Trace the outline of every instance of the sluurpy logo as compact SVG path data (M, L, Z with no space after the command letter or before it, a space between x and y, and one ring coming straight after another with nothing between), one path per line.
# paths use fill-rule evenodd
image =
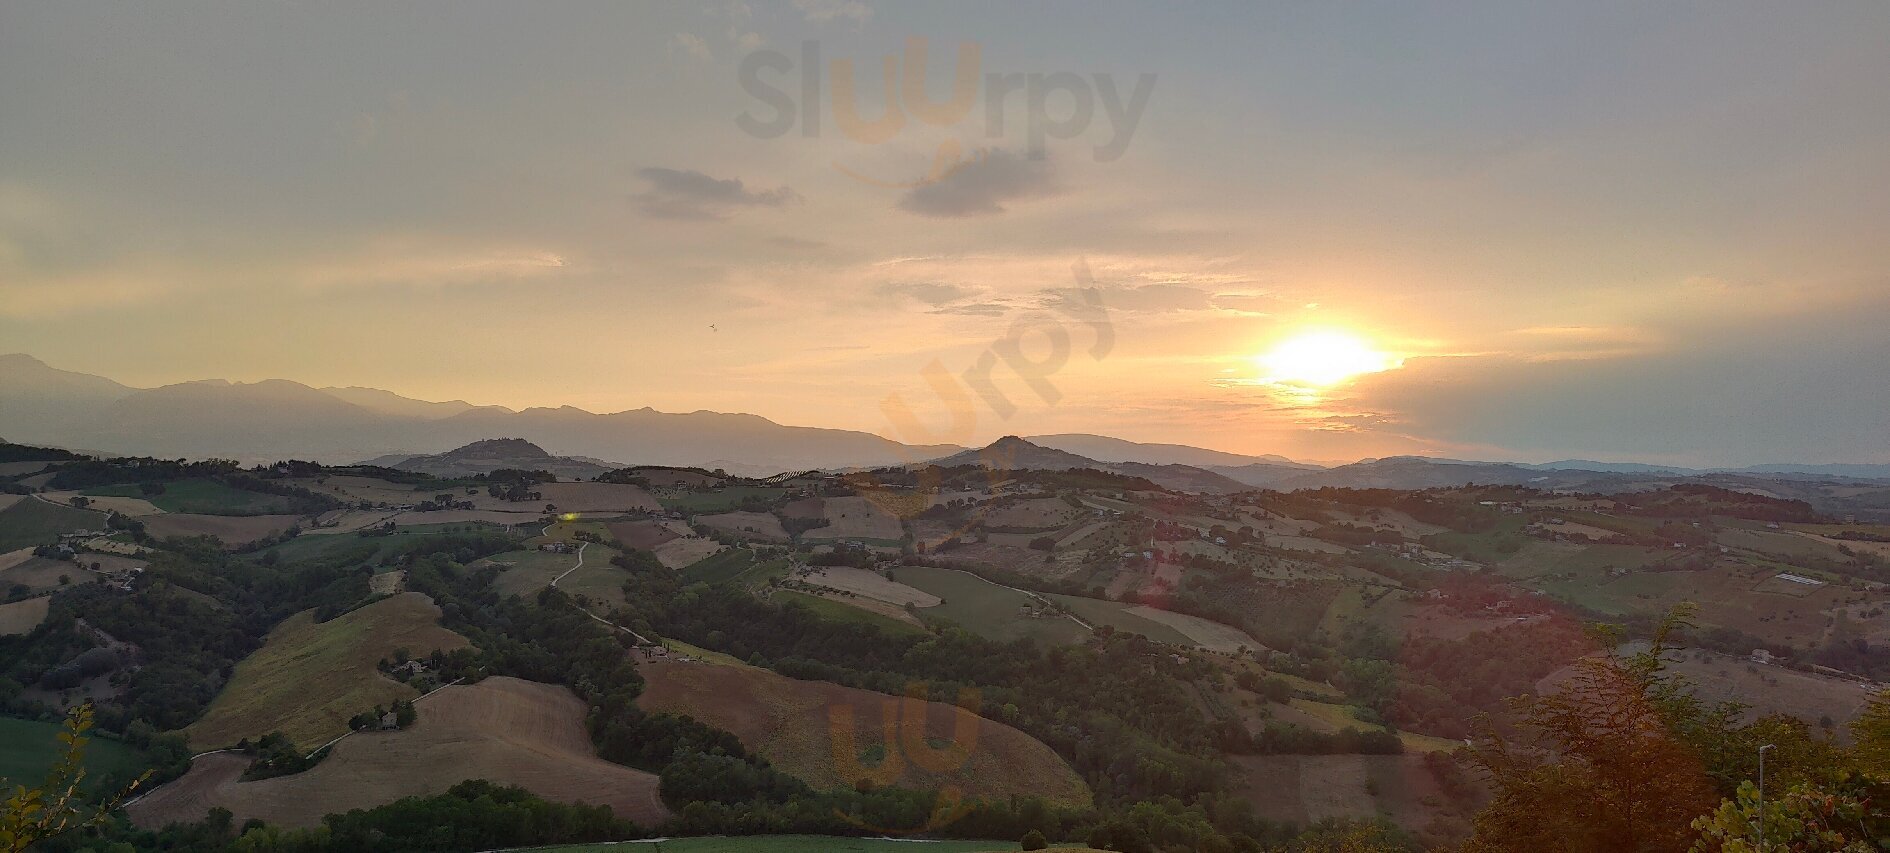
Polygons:
M798 129L803 137L820 138L830 123L847 140L867 147L886 144L923 125L952 133L936 144L930 167L916 176L888 177L836 160L833 167L852 178L886 188L909 189L941 181L998 147L1011 147L1020 137L1026 157L1042 160L1050 140L1072 140L1099 130L1090 151L1097 162L1115 161L1126 151L1142 119L1157 79L1153 73L1141 73L1126 91L1111 72L984 72L982 45L969 41L957 46L947 97L936 101L929 83L929 41L916 35L907 39L903 54L880 57L880 111L867 118L861 81L852 58L834 58L824 63L821 42L804 41L798 59L771 48L747 53L737 70L740 87L760 103L735 118L740 129L758 138L776 139ZM971 122L980 103L983 107L981 125Z

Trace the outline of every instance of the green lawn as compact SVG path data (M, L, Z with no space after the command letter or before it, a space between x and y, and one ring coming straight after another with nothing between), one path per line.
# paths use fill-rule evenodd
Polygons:
M662 841L568 846L542 849L562 853L991 853L1020 850L1019 843L1012 841L901 840L878 838L857 838L810 836L752 836L748 837L712 837L671 839Z
M56 739L61 723L31 721L12 718L0 718L0 787L10 791L14 785L34 785L43 780L46 773L61 754L62 747ZM118 741L92 737L87 741L85 763L88 781L95 784L108 778L126 781L148 766L143 753Z
M741 486L731 486L718 491L695 491L672 497L659 497L659 501L665 508L690 513L716 513L739 509L745 498L758 497L766 501L773 501L786 494L787 489L775 487Z
M1027 638L1046 644L1078 643L1087 635L1080 625L1066 618L1032 617L1021 613L1020 609L1029 602L1023 593L993 584L969 573L921 566L900 566L892 572L895 580L940 597L945 603L919 610L920 617L927 622L945 620L977 634L1002 641Z
M147 495L135 484L123 484L83 489L82 493L88 495L142 498L166 512L220 515L259 515L293 511L293 501L289 498L238 489L211 479L195 478L166 483L163 494Z
M80 530L105 528L107 516L102 513L54 504L32 497L26 497L0 512L0 553L41 545L57 543L59 534Z
M918 635L928 633L921 627L849 605L843 602L789 590L778 590L773 593L772 600L784 604L792 602L806 607L822 618L828 620L873 625L890 634L898 635L903 634Z
M684 568L681 573L685 581L715 584L728 581L742 574L754 564L754 551L747 549L727 549L704 558Z

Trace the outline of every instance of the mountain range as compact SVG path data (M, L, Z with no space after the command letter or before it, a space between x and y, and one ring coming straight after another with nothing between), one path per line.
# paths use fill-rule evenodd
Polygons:
M365 387L316 387L281 379L244 383L213 379L139 389L101 376L57 369L27 354L0 355L0 435L10 440L99 453L197 458L229 458L249 464L296 458L332 463L424 457L499 436L520 437L556 455L608 466L604 460L723 469L733 474L753 476L812 469L832 470L905 465L978 453L956 445L907 445L862 431L783 425L756 415L707 411L668 413L646 408L599 414L573 407L512 409L458 401L432 402ZM1487 462L1404 456L1326 467L1273 455L1248 455L1175 444L1142 443L1088 433L1006 438L1028 467L1096 467L1136 476L1188 491L1221 493L1251 488L1293 489L1326 486L1413 488L1483 483L1574 489L1695 479L1766 482L1852 478L1890 480L1890 464L1762 465L1736 469L1694 469L1571 459L1539 464Z

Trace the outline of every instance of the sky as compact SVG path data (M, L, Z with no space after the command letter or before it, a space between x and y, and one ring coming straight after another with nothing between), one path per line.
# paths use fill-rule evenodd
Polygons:
M752 412L789 424L861 429L908 441L974 444L1002 435L1086 432L1325 461L1402 454L1536 461L1573 457L1702 465L1890 459L1890 5L1875 3L996 4L797 0L784 3L10 3L0 7L0 349L143 387L210 377L381 387L417 398L508 405Z

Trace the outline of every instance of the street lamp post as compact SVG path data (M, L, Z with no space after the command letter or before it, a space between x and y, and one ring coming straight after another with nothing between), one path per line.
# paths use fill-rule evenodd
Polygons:
M1765 810L1765 764L1766 752L1774 748L1775 744L1765 744L1758 748L1758 835L1756 845L1759 853L1764 853L1766 846L1765 834L1767 817Z

